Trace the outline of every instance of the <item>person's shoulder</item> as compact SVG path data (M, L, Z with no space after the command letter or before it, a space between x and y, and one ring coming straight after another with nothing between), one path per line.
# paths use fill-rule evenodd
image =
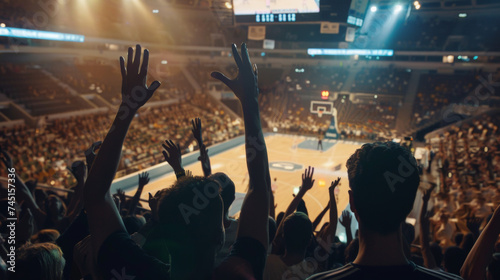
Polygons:
M417 265L415 269L415 273L419 274L419 279L432 279L453 280L461 280L464 279L460 277L460 276L449 273L442 271L434 270L430 269L420 266Z
M355 267L350 263L349 263L337 269L324 272L313 275L310 277L306 279L309 280L324 280L329 279L327 280L340 279L355 279L356 273L356 272L360 271L360 269Z

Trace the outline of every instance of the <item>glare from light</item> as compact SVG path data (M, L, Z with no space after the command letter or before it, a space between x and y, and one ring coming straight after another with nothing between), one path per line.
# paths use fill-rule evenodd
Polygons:
M7 27L6 26L6 24L4 23L0 23L0 27L3 28Z
M226 2L225 5L227 9L232 9L232 4L230 2Z
M371 6L370 9L371 12L376 12L377 11L377 7L375 6Z
M400 13L398 12L402 11L403 7L400 5L396 5L394 9L395 14L396 13Z
M463 18L467 17L467 13L459 13L459 15L457 15L461 18Z
M374 95L374 98L377 99L378 97L378 95Z
M157 9L152 10L152 13L156 13L155 14L159 13L159 10Z
M162 59L161 64L166 65L168 63L167 60L163 60Z
M416 10L419 10L421 7L421 5L419 1L414 1L413 4Z

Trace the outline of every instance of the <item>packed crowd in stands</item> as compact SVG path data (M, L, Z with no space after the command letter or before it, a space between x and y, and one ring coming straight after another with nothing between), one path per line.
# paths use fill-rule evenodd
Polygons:
M2 147L11 151L22 179L34 179L41 183L48 184L59 187L67 185L69 175L67 169L74 159L70 155L76 155L83 150L89 141L102 140L112 121L112 115L104 113L62 119L48 120L42 118L37 128L30 128L26 126L15 127L11 129L4 128L1 132ZM161 149L159 145L163 138L175 139L183 148L182 153L192 152L197 147L187 133L190 129L190 120L197 116L203 115L205 123L210 126L205 132L206 142L211 145L233 138L241 134L243 130L237 120L229 115L215 102L201 94L199 95L189 95L179 103L166 106L149 108L139 111L130 129L129 135L124 145L123 157L119 168L120 174L128 174L156 164L161 161Z
M360 71L356 74L355 81L351 86L351 92L359 92L379 94L405 94L407 91L409 81L411 73L405 69L390 68L366 68Z
M388 45L397 50L441 51L462 51L466 50L473 51L493 51L498 50L500 34L500 29L498 23L498 18L494 16L490 16L462 18L457 17L449 18L445 18L438 16L426 17L414 16L398 27L392 36L393 40ZM454 41L449 39L454 37Z
M233 44L233 54L238 70L237 78L231 80L218 71L211 74L232 90L242 105L244 129L231 120L205 97L198 95L189 96L179 104L142 110L125 102L139 86L145 99L136 100L141 108L161 85L156 81L146 86L147 61L140 64L141 48L129 49L128 63L121 66L123 100L115 118L105 115L50 122L35 130L15 129L3 130L0 154L2 174L9 179L2 188L1 212L0 275L12 279L285 279L463 279L498 279L500 275L500 195L498 187L500 140L498 115L479 119L447 131L438 146L436 156L420 162L431 166L429 174L438 173L439 184L424 182L420 177L421 170L410 150L393 142L379 142L362 145L347 161L350 209L339 214L335 192L341 178L333 179L328 191L330 203L317 217L310 217L302 197L315 185L314 168L307 168L302 177L302 185L285 212L275 213L267 150L261 125L261 117L258 98L257 72L253 70L245 43L239 52ZM124 161L137 162L145 152L154 157L161 153L173 169L177 178L172 186L149 196L148 206L140 204L139 197L150 180L146 171L139 175L137 192L131 199L122 193L110 194L110 185ZM230 174L212 173L206 147L244 130L249 186L238 220L229 217L228 210L235 198L235 187ZM33 164L46 169L46 179L51 178L50 165L62 160L60 168L69 166L75 185L71 194L66 195L36 188L35 174L24 166ZM199 146L203 176L194 176L182 168L180 156L189 145ZM421 216L415 226L405 222L416 200L422 201ZM347 239L344 243L336 236L338 223L345 228ZM8 218L18 217L13 238ZM45 148L39 139L52 138L53 145ZM352 219L358 219L359 230L351 232ZM278 103L268 94L263 102ZM329 223L319 224L328 211ZM288 105L299 104L292 95ZM84 138L73 138L82 131L86 132ZM282 93L286 94L287 85L282 84ZM6 191L15 187L15 196ZM15 272L5 270L12 267L15 260Z
M420 78L419 85L416 98L414 102L413 117L414 126L421 126L437 117L441 117L440 111L448 105L454 103L461 103L467 95L473 95L473 90L480 82L478 78L484 74L482 73L468 72L465 73L456 73L452 75L431 73L427 74L422 74Z

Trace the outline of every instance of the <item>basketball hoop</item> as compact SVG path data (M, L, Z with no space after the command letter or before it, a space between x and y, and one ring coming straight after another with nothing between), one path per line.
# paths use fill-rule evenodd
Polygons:
M318 117L320 117L320 119L325 111L323 108L318 109L318 113L317 111Z

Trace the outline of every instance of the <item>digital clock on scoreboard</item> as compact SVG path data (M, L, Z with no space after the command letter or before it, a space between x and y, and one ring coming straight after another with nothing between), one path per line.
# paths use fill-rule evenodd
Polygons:
M291 13L287 14L256 14L255 17L255 21L256 23L265 22L295 22L297 21L297 17L295 13Z

